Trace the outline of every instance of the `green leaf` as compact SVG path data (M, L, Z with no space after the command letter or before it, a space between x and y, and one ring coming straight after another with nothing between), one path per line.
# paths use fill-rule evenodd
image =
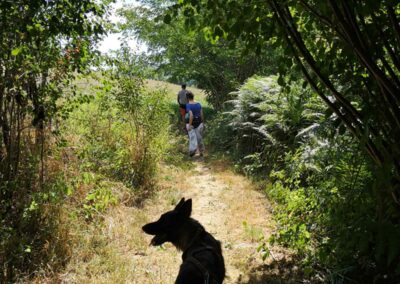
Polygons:
M327 119L331 117L333 113L333 110L331 108L327 108L329 109L326 109L325 114L325 118Z
M166 14L163 20L165 24L170 24L172 19L171 15L170 14Z
M284 86L285 84L283 76L279 76L277 82L280 86Z
M22 50L22 48L20 47L16 47L18 48L13 49L11 53L12 56L17 56Z

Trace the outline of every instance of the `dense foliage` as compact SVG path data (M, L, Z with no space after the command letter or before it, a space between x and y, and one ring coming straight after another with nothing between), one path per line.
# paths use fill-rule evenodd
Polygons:
M400 153L397 142L400 131L399 117L400 69L399 61L400 37L399 19L400 5L397 1L282 1L266 1L262 3L258 1L211 1L205 0L196 2L190 1L180 1L174 6L191 18L198 13L203 15L197 25L198 29L208 28L213 31L216 38L238 39L252 48L263 48L268 42L282 49L287 56L281 63L280 72L284 73L293 62L296 68L302 72L305 79L354 136L362 143L373 161L382 172L388 173L387 177L382 179L381 195L387 205L397 211L399 204ZM194 21L188 21L188 25L195 26ZM385 212L378 212L383 216Z
M117 57L111 59L112 68L96 79L102 82L93 101L82 106L73 112L73 117L70 121L66 133L76 133L80 138L79 153L77 153L86 169L104 174L111 178L124 182L127 186L135 190L135 200L140 203L144 196L153 189L154 179L159 161L168 148L169 126L169 114L170 110L165 91L161 90L147 91L137 68L136 58L130 50L125 48L118 53Z
M184 24L193 19L186 19L184 15L179 13L174 19L168 18L168 7L171 1L142 1L143 5L130 7L120 11L124 18L124 23L120 26L125 35L132 35L147 45L148 53L146 57L155 72L154 77L179 84L184 83L194 84L206 91L208 100L215 108L220 109L223 102L229 99L229 93L237 88L247 78L257 72L270 74L274 71L275 64L271 64L276 58L271 50L266 50L261 54L255 51L247 52L245 57L240 56L246 52L242 44L228 41L222 41L211 43L207 38L211 34L207 29L197 32L189 31Z
M239 155L245 160L252 161L248 164L254 165L265 166L271 161L274 161L277 165L283 162L284 153L291 151L296 148L301 141L300 132L311 131L318 127L318 123L323 114L323 108L320 102L310 90L301 87L301 83L293 83L289 89L283 89L278 85L276 77L268 77L266 78L252 78L248 80L246 84L241 87L240 91L231 93L237 97L228 103L233 105L233 110L224 114L231 117L230 126L236 130L232 140L236 143L235 147ZM258 173L252 171L252 175ZM261 168L264 171L269 169Z
M196 30L208 29L214 34L214 40L235 40L245 43L250 50L265 48L272 45L283 52L284 56L278 63L279 77L279 85L286 86L298 77L293 75L300 71L309 85L329 108L327 115L334 114L338 119L330 126L331 132L337 129L342 139L350 134L355 138L353 148L348 150L362 156L357 150L359 145L370 157L359 163L368 165L368 172L373 174L372 182L365 180L359 188L366 188L363 192L369 192L368 206L363 203L364 199L356 199L357 193L353 192L345 199L355 200L354 209L358 210L369 208L369 216L375 216L364 231L372 240L364 251L375 251L359 257L365 257L370 266L354 262L367 275L373 274L379 279L398 277L398 269L394 263L398 263L399 252L396 245L381 236L397 235L400 212L399 208L400 172L400 152L398 140L400 129L399 119L400 69L399 61L400 39L400 4L396 1L263 1L178 1L172 6L170 16L175 15L179 11L188 18L193 19L185 24ZM332 152L325 159L334 154L332 163L336 164L341 158ZM353 254L358 256L358 248L352 246ZM348 229L355 235L356 227ZM329 186L320 186L325 190L329 191ZM353 222L361 215L355 214ZM335 216L342 216L340 212L336 211ZM347 188L344 182L339 188Z
M375 211L380 199L375 185L380 177L374 170L373 164L350 135L335 127L340 122L338 117L325 112L326 107L316 94L301 82L292 82L289 88L281 88L277 82L277 77L255 77L248 80L234 95L235 99L226 103L231 105L231 110L221 114L213 121L209 140L218 150L230 153L236 161L239 168L248 175L259 180L269 177L266 194L275 203L274 214L277 225L276 231L269 240L269 244L278 243L294 248L303 259L302 263L307 276L318 274L327 281L339 282L351 279L363 283L373 281L395 281L399 276L399 268L400 247L396 241L400 236L400 226L389 221L381 222ZM262 246L264 251L268 251L268 243Z
M0 1L0 129L0 261L1 265L0 282L13 279L20 272L27 273L47 262L62 264L64 259L52 258L57 254L62 255L65 251L52 240L63 237L64 233L56 229L57 224L58 208L48 204L56 204L64 193L65 188L62 176L52 159L60 153L52 147L61 141L53 134L57 133L61 108L66 99L60 100L64 89L69 83L75 72L83 71L91 61L93 45L105 31L107 1L20 1Z

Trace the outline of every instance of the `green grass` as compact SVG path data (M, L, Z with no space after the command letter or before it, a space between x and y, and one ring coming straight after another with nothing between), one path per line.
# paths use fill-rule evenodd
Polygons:
M174 126L179 126L180 118L177 101L177 93L181 90L181 86L171 83L153 80L145 80L145 87L151 90L158 89L165 89L168 97L168 101L170 102L170 109L173 111L174 115L171 119L171 124ZM194 99L202 105L205 118L205 123L206 123L214 118L216 114L216 112L211 105L207 102L207 98L206 94L203 90L193 87L187 87L187 90L192 91L194 95Z
M174 84L166 82L159 81L153 80L146 80L145 83L145 87L149 88L150 90L159 89L164 89L167 91L167 95L170 101L174 103L176 103L177 99L177 93L181 90L181 86L179 85ZM200 89L193 87L189 87L188 85L187 90L192 91L195 97L195 100L201 103L204 107L208 106L208 104L206 100L206 95L204 91Z

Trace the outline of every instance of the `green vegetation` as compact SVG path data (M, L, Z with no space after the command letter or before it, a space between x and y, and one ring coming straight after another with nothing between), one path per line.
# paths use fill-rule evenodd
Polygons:
M211 158L228 157L239 171L261 186L272 205L275 227L269 236L251 221L242 223L242 230L252 242L259 242L258 250L263 261L273 256L271 246L280 245L292 249L303 280L337 283L396 283L400 281L400 58L400 5L398 1L310 0L289 1L141 0L139 5L126 6L118 12L124 20L117 26L127 41L112 55L100 56L93 47L112 26L107 20L110 0L63 0L55 1L23 0L0 2L0 283L10 283L49 278L53 280L73 262L102 270L107 275L130 273L119 267L122 257L109 249L109 236L103 236L107 214L121 204L132 209L132 220L145 221L140 209L162 184L178 180L179 173L159 175L162 167L192 169L193 165L186 157L186 142L177 112L176 94L180 87L157 80L179 83L186 82L204 108L206 120L206 138ZM130 35L149 46L149 53L136 54L127 45ZM170 199L171 204L179 198L171 188ZM109 263L98 263L99 259L110 259Z
M218 150L229 151L242 166L244 170L249 176L268 173L272 169L285 163L285 153L292 151L304 140L303 136L320 128L322 123L324 108L317 96L310 90L302 87L302 82L293 82L289 89L283 89L278 85L276 76L262 78L258 77L250 78L238 91L231 94L237 98L225 103L229 110L222 113L212 122L216 124L211 127L210 143L214 145Z
M214 41L245 43L249 51L273 47L281 57L275 63L279 72L277 81L283 88L278 98L274 92L263 94L251 80L241 88L231 111L217 123L225 128L216 134L224 133L237 139L217 139L226 142L229 149L252 177L259 170L258 178L270 178L266 191L268 196L276 201L277 232L270 240L295 248L303 258L306 273L321 270L326 281L397 282L400 277L400 249L397 241L400 233L399 180L399 119L400 67L398 53L400 49L399 26L400 7L398 1L213 1L209 0L197 1L184 0L170 6L163 20L185 17L187 29L200 31L209 30ZM307 81L302 87L292 87L301 78ZM226 128L231 120L240 127ZM321 101L329 110L321 109ZM306 113L313 114L308 119ZM315 100L317 95L322 101Z
M106 2L86 0L82 1L0 1L0 71L1 75L0 86L0 231L0 282L10 281L20 274L30 273L45 263L62 265L65 260L52 257L65 254L63 245L56 241L65 237L65 232L59 225L60 210L57 205L63 202L67 189L62 170L55 161L61 153L56 146L61 141L53 134L57 133L57 126L65 114L60 111L61 106L68 101L68 95L63 92L73 79L75 72L82 72L93 62L93 45L105 31Z
M226 151L230 151L240 167L246 174L259 180L269 176L269 180L266 190L267 196L276 203L274 212L278 230L269 239L270 244L279 243L296 249L302 258L305 271L317 273L327 268L326 277L334 282L349 278L363 282L380 270L383 275L392 269L398 269L396 259L399 249L396 240L400 232L398 228L385 221L384 229L377 227L379 223L375 214L375 207L378 201L374 182L379 178L373 170L373 164L348 134L341 134L334 128L337 118L324 115L325 108L315 93L301 86L301 82L292 84L288 93L277 85L276 77L252 78L236 93L237 99L233 101L233 108L216 121L214 139L225 143L220 144Z
M100 58L93 50L93 46L104 32L107 22L101 18L106 15L109 2L89 1L27 1L23 3L6 1L1 3L1 15L2 39L0 64L3 76L0 83L1 158L0 201L0 282L6 283L34 275L56 273L64 268L85 231L102 225L103 216L109 208L121 202L128 204L139 204L156 189L155 179L159 161L169 146L169 104L162 90L149 91L145 88L135 60L127 50L121 50L115 57L100 61L106 66L105 71L90 74L88 67L93 67Z
M167 15L169 1L145 1L144 5L122 10L121 14L125 20L121 27L125 35L133 35L147 45L151 52L147 57L151 69L155 70L149 75L160 80L166 80L177 84L184 83L194 83L206 92L208 101L217 109L221 109L223 102L229 98L229 93L237 88L242 82L255 73L270 74L277 71L275 64L271 64L275 59L273 49L265 49L261 55L254 51L249 52L245 50L242 43L233 44L227 41L209 42L211 34L209 30L191 31L185 28L185 24L194 20L180 14L172 20L167 16L163 22L163 17Z

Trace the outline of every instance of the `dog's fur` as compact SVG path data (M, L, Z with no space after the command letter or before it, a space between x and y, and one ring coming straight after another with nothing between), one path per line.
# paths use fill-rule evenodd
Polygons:
M182 258L183 262L180 267L179 273L175 283L178 284L202 284L206 283L213 284L218 284L222 283L225 276L225 269L220 242L213 237L210 233L206 232L203 226L197 221L190 217L192 209L192 199L185 200L183 197L173 210L165 213L156 221L143 226L143 231L148 234L155 235L151 241L151 245L157 246L169 241L177 248L183 252Z

